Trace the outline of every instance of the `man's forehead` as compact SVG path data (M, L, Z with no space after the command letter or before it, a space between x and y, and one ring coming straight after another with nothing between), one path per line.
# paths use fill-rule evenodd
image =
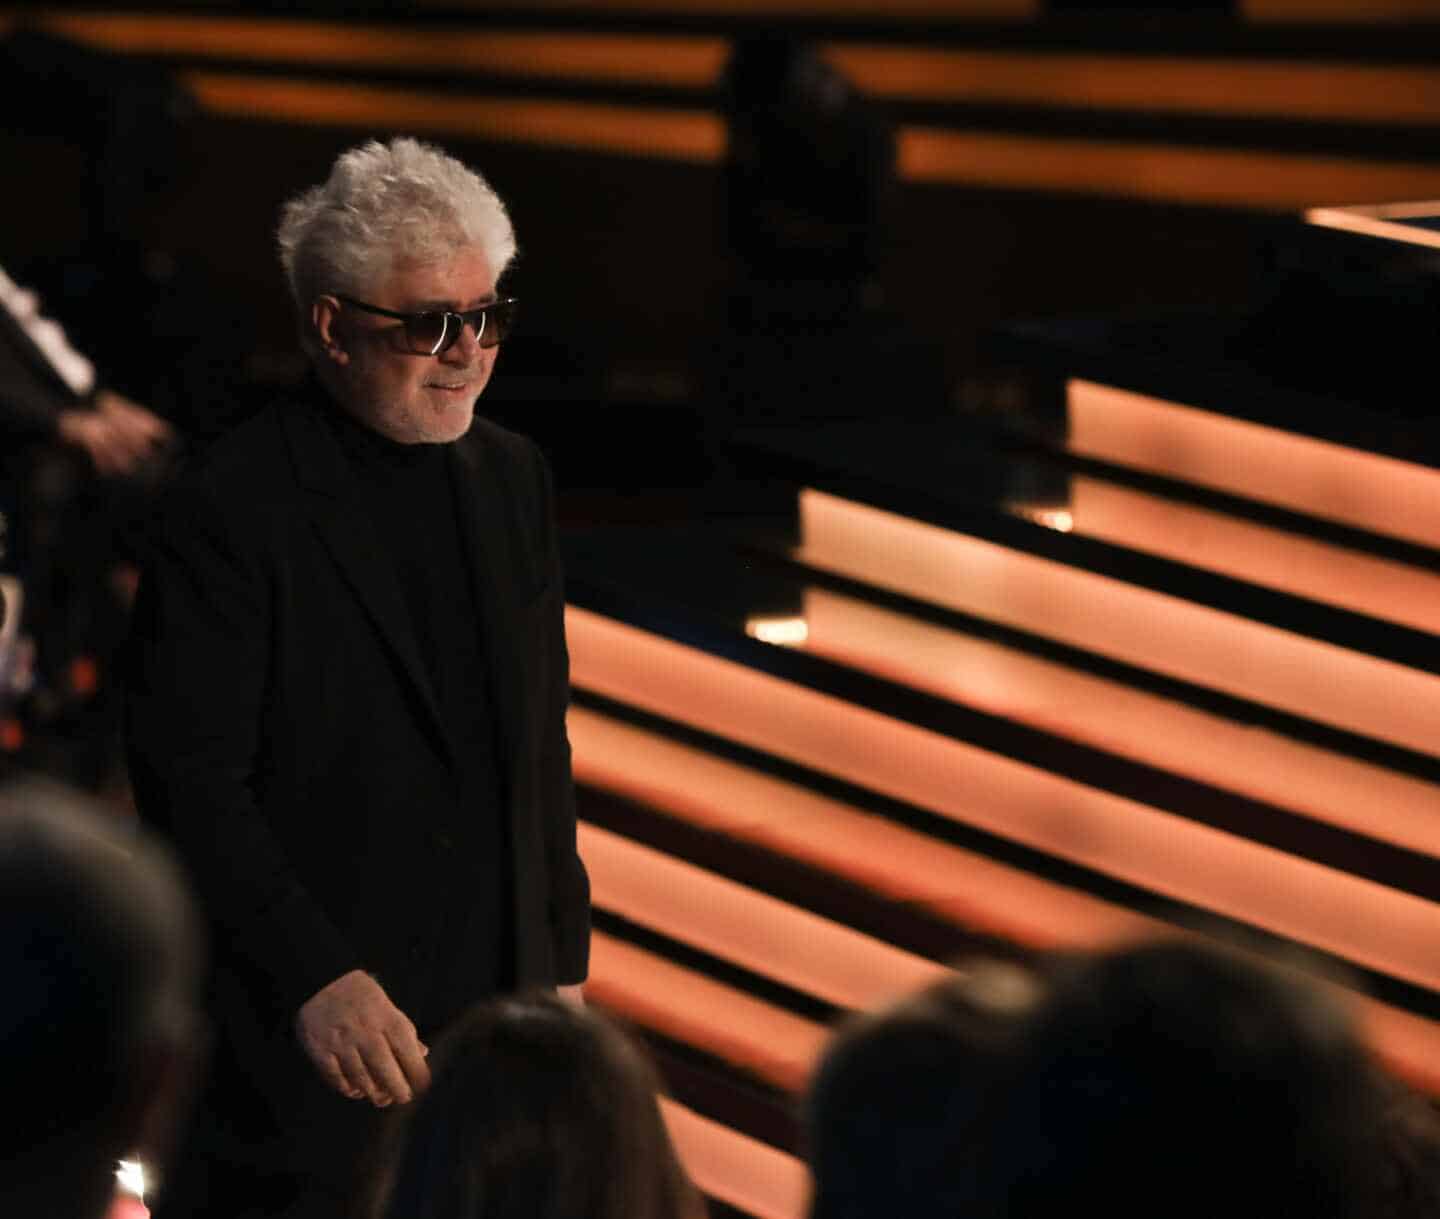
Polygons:
M495 276L485 252L477 247L468 247L440 258L422 259L401 256L393 261L381 285L377 285L380 294L388 296L393 307L404 310L472 307L489 302L496 297Z

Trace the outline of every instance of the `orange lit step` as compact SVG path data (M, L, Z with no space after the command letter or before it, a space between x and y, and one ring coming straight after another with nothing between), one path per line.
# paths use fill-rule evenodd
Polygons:
M596 826L582 823L579 829L580 851L590 872L593 902L600 908L735 965L843 1008L866 1008L912 991L942 975L942 966Z
M1433 1096L1440 1097L1440 1026L1418 1015L1369 999L1362 1000L1359 1011L1361 1034L1375 1056L1392 1073Z
M801 650L1101 749L1412 850L1440 856L1440 786L1205 711L1009 647L812 585L803 592L804 641Z
M985 751L975 746L571 606L566 612L575 685L738 742L1157 893L1239 919L1421 987L1439 988L1440 905ZM678 880L650 895L659 907L685 893Z
M592 936L590 974L585 986L587 999L673 1041L692 1046L783 1091L796 1094L804 1085L828 1032L823 1025L787 1011L597 930Z
M571 709L569 724L578 778L695 824L768 847L867 886L894 900L912 901L1026 947L1041 949L1100 949L1148 935L1174 934L1174 929L1134 913L953 848L787 783L579 707ZM729 1017L719 1018L719 1039L711 1036L712 1014L686 1002L672 1008L668 997L709 981L683 969L679 986L669 981L672 964L597 932L587 995L643 1026L691 1044L700 1044L782 1086L805 1075L807 1056L820 1052L825 1032L819 1026L756 1000L759 1024L766 1027L779 1061L764 1064L765 1051L727 1052L719 1048L731 1030ZM1440 1024L1369 998L1360 999L1361 1024L1367 1043L1386 1066L1415 1086L1440 1096ZM724 1006L735 1002L735 991L724 988Z
M1251 522L1219 512L1167 499L1080 474L1069 480L1069 500L1064 510L1066 531L1161 557L1440 635L1440 573Z
M802 1219L807 1212L810 1190L808 1173L803 1163L794 1157L711 1120L671 1100L662 1098L661 1107L670 1136L689 1176L705 1194L758 1219Z
M795 556L809 565L1049 638L1130 664L1417 751L1440 756L1440 676L1029 553L808 488L800 493L801 544Z
M1070 452L1213 489L1432 548L1440 548L1440 470L1086 380L1072 379L1067 384Z
M931 838L844 803L581 707L571 706L568 725L577 782L613 793L675 818L762 847L867 888L881 898L924 908L959 926L1031 949L1092 948L1156 932L1157 924L1144 916Z

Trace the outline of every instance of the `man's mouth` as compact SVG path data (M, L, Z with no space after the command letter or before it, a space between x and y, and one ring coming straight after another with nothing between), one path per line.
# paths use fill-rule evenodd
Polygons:
M472 385L468 382L447 383L435 382L427 383L430 387L452 392L460 392L469 389Z

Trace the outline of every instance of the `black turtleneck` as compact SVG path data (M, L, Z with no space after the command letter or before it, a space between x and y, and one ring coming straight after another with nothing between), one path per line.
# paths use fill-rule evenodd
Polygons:
M376 530L376 541L390 556L457 763L457 809L436 812L454 825L455 858L446 861L459 881L440 942L429 946L436 953L435 994L488 994L508 986L508 868L502 779L497 760L494 711L483 637L484 624L475 593L472 558L462 543L449 444L397 444L334 407L328 412ZM455 944L492 943L491 960L453 960ZM416 1022L433 1028L459 1013L427 1011ZM491 935L473 934L471 928L492 927Z

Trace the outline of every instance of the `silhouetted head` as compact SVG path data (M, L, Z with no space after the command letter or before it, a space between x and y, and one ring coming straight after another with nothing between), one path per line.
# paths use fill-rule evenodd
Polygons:
M1027 1033L1027 1049L993 1133L994 1196L1002 1214L1029 1219L1098 1211L1114 1216L1162 1215L1212 1219L1217 1215L1339 1217L1362 1216L1374 1169L1372 1135L1380 1112L1371 1069L1345 1009L1318 987L1291 974L1191 942L1163 942L1061 964L1052 980L1052 992Z
M1379 1173L1377 1183L1378 1197L1368 1212L1369 1219L1407 1219L1422 1215L1440 1215L1440 1115L1433 1100L1417 1093L1388 1076L1381 1075L1376 1079L1383 1099L1382 1116L1376 1131Z
M697 1213L697 1198L677 1162L660 1113L654 1075L633 1044L601 1016L577 1008L546 992L479 1005L449 1029L432 1058L432 1084L396 1135L379 1214L388 1219L687 1219Z
M5 1111L0 1212L88 1219L100 1213L112 1191L117 1159L134 1156L153 1164L164 1157L202 1040L196 1002L198 952L194 908L172 863L155 845L80 795L50 782L31 779L0 789L0 1072Z
M987 960L963 965L957 974L886 1011L861 1017L843 1030L827 1049L811 1085L806 1113L815 1187L811 1219L973 1218L993 1094L1008 1070L1025 1017L1043 993L1040 980L1021 966Z

